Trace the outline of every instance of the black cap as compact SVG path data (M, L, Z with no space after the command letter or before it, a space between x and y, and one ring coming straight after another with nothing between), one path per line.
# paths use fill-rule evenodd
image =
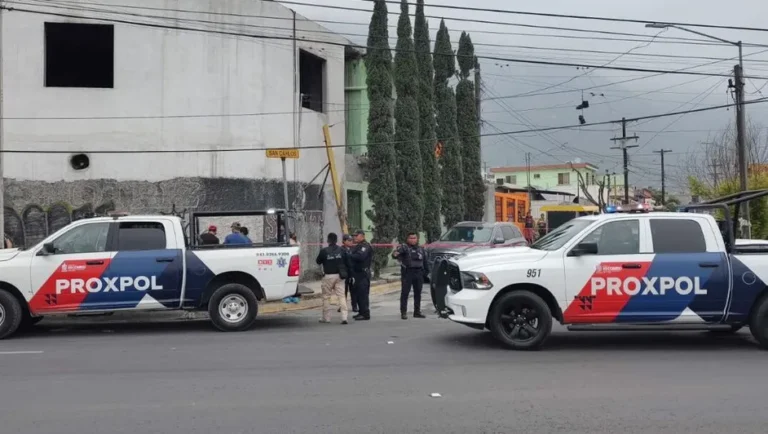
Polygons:
M360 235L365 235L365 231L361 230L363 229L359 229L354 232L354 234L355 236Z
M352 239L352 236L348 234L344 234L342 238L343 241L348 241Z

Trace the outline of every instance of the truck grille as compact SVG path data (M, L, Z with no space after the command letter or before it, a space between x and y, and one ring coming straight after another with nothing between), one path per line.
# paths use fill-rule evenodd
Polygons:
M460 271L458 265L447 261L448 269L448 279L449 287L454 291L461 291L463 286Z

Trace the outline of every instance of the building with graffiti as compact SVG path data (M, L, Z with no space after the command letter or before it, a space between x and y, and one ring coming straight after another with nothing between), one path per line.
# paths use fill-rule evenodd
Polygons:
M29 4L3 13L3 203L4 229L17 245L30 245L75 219L113 209L135 213L156 213L177 210L228 210L289 208L297 210L296 235L311 243L322 240L324 231L339 230L331 188L322 186L323 176L316 177L328 163L322 127L331 124L333 145L345 145L345 59L350 47L348 41L274 1L226 1L185 3L184 10L159 8L150 0L126 0L121 5L80 7L76 4ZM266 158L264 148L301 148L300 159L287 160L286 174L289 182L289 204L284 203L281 160ZM340 178L344 175L344 151L335 156Z

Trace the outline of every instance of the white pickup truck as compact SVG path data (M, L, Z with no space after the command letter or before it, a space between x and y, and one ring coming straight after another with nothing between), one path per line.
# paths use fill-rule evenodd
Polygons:
M529 247L520 247L471 253L444 262L439 266L446 271L441 279L448 287L446 303L450 320L479 329L489 329L498 340L514 349L534 349L540 347L550 334L554 319L574 330L684 330L697 329L724 332L734 332L746 325L762 347L768 348L768 247L763 243L736 242L728 209L746 199L731 199L698 206L689 206L688 210L713 208L726 215L726 224L721 228L711 215L699 213L636 213L606 214L576 218L561 226Z
M77 221L58 231L30 249L0 249L0 339L10 336L21 326L36 322L44 316L60 314L104 313L121 310L207 310L214 325L222 331L238 331L248 329L256 318L259 300L272 301L297 294L300 269L298 248L285 243L200 246L189 245L180 218L171 216L118 216L91 218Z

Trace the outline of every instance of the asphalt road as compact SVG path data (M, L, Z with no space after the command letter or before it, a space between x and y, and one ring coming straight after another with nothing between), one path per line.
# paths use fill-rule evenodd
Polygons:
M319 324L317 311L262 317L253 331L227 334L212 331L206 322L95 326L62 329L43 326L20 338L0 342L0 434L181 433L312 433L590 433L766 433L767 352L758 350L746 331L735 336L713 337L706 333L575 333L558 330L545 350L529 353L502 350L488 334L435 318L400 320L394 295L378 301L370 323Z

